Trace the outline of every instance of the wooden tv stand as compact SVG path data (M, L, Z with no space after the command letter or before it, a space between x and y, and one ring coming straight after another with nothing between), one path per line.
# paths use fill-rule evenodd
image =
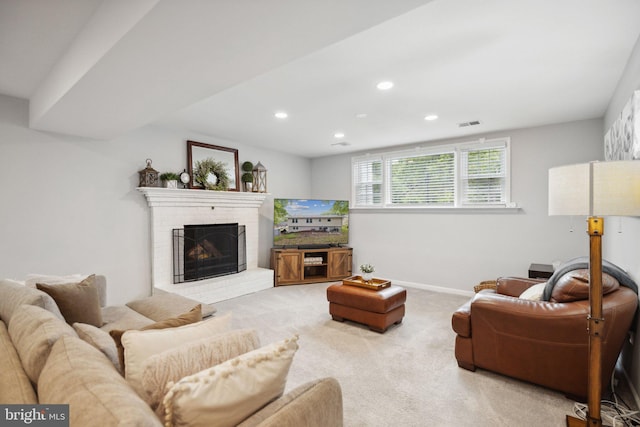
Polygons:
M272 248L271 253L271 267L274 271L274 285L276 286L334 281L343 279L352 275L352 248L344 247L331 247L316 249L288 249Z

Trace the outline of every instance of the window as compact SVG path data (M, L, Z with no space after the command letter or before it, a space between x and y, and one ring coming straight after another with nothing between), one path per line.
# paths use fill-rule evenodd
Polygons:
M352 207L445 207L456 208L469 207L506 206L510 204L509 183L509 138L502 138L461 144L413 149L400 152L392 152L352 158Z

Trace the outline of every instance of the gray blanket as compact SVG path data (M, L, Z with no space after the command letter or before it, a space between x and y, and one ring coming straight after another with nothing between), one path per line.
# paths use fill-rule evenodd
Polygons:
M543 301L549 301L554 287L558 280L565 274L571 271L581 269L589 269L589 257L579 257L566 262L559 267L548 280L543 293L542 298ZM602 267L603 273L606 273L617 279L620 285L630 288L638 295L638 287L634 280L623 270L617 266L603 259L602 262Z

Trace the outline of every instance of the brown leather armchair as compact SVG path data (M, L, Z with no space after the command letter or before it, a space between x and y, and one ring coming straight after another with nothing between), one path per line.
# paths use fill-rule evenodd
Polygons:
M587 395L588 355L587 316L589 312L588 289L588 271L584 271L568 273L556 284L550 301L534 301L518 298L526 289L542 281L533 279L511 278L498 278L496 290L482 290L453 314L452 327L456 333L455 356L460 367L473 371L478 367L563 392L569 397L579 400L585 400ZM602 384L605 391L628 332L632 324L638 303L638 297L635 291L627 287L621 287L614 278L605 277L603 281L604 290L603 305L604 326L602 352Z

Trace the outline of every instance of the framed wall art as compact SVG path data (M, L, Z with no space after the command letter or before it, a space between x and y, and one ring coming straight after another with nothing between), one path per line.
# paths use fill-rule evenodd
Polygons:
M604 142L605 160L636 160L640 159L640 90L636 90L624 107L622 111L605 135Z

